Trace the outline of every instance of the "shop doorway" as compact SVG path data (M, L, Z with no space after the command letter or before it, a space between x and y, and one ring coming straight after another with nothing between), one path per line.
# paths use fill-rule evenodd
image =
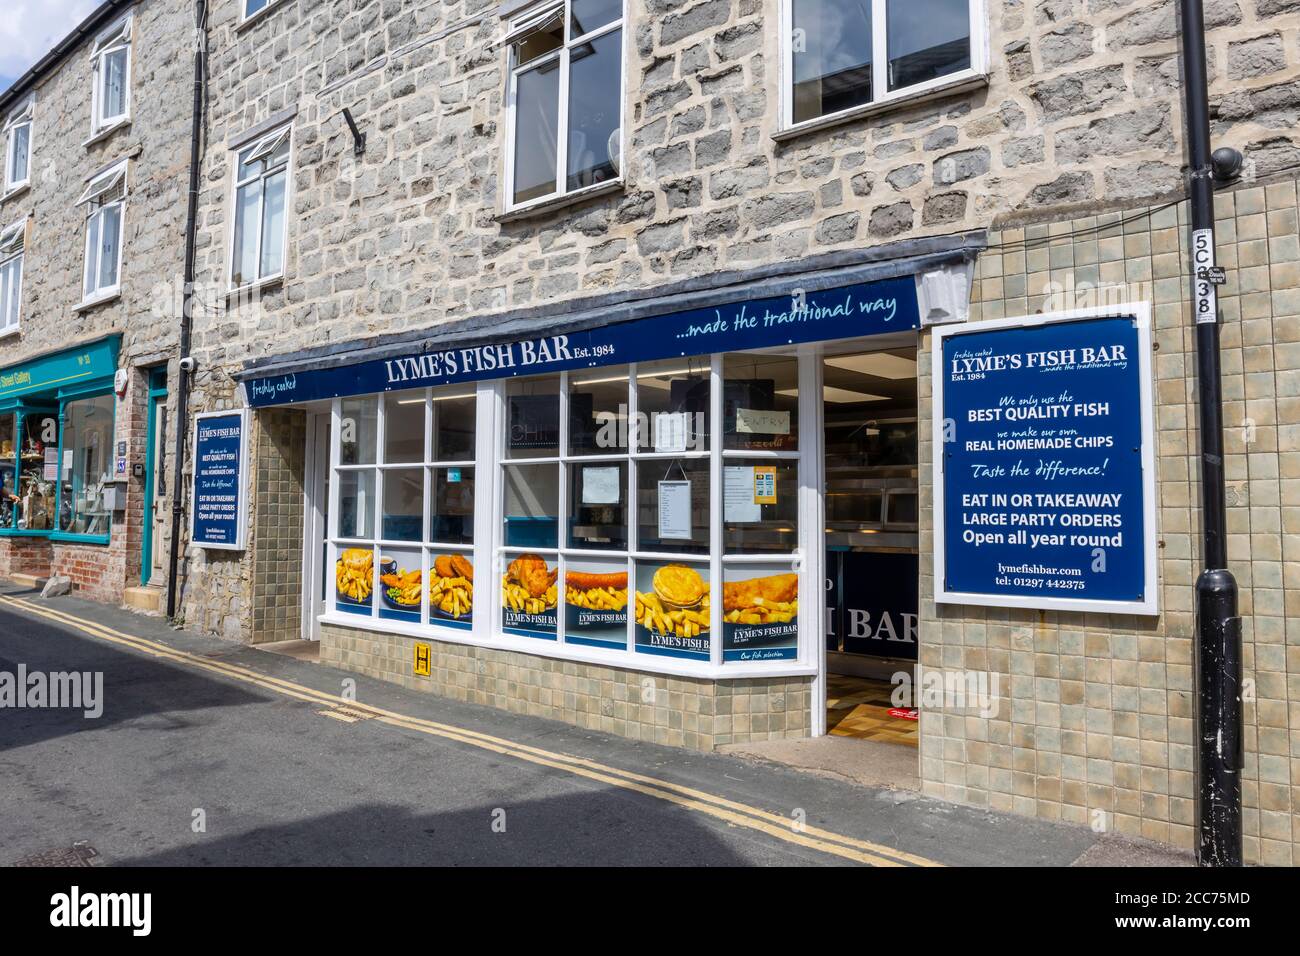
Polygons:
M327 582L326 577L327 558L326 553L330 494L329 469L331 416L329 412L308 412L304 477L303 598L302 638L311 641L320 641L320 618L326 611Z
M161 587L165 584L167 558L166 535L168 483L165 465L168 435L167 372L165 366L148 370L147 420L144 495L144 514L141 557L141 585Z
M919 721L911 700L898 699L899 674L908 674L908 687L916 664L919 566L917 354L914 341L897 347L865 349L862 345L826 348L821 356L825 539L826 621L825 631L826 731L829 735L874 740L916 747Z

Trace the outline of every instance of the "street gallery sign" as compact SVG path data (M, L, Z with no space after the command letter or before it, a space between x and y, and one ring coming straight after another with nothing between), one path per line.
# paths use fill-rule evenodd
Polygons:
M971 323L935 329L933 353L936 602L1135 614L1157 614L1150 318L1146 303L1104 310L1086 310Z
M213 549L238 550L243 548L247 514L246 481L248 410L202 413L197 415L193 454L194 465L191 540L197 546Z

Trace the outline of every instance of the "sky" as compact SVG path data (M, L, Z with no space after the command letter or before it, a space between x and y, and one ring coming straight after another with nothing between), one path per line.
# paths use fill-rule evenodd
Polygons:
M73 30L98 4L97 0L0 0L0 91L6 89L56 43Z

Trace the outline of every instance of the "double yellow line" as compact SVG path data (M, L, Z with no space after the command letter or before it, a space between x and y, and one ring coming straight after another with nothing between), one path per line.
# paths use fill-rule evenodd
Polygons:
M196 668L310 704L341 708L396 727L446 739L662 800L733 825L757 831L786 842L859 863L880 866L941 866L929 859L798 822L775 813L669 781L602 764L591 760L538 748L464 728L413 717L333 695L236 665L183 652L161 643L121 632L63 611L0 595L0 605L71 627L89 635L159 659Z

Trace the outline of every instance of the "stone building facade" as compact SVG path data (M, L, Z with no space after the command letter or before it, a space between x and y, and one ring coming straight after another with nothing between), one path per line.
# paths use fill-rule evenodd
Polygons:
M993 719L935 708L921 713L919 765L925 792L950 799L1192 845L1191 602L1198 562L1192 333L1188 316L1183 129L1174 0L990 0L974 3L974 75L790 129L783 4L778 0L628 0L623 10L622 135L616 179L578 196L516 209L508 202L510 70L503 35L528 5L470 0L381 4L344 0L274 0L246 19L238 0L218 0L209 7L205 141L195 242L204 307L194 316L195 411L240 408L250 368L337 363L388 343L436 344L633 308L668 292L691 294L938 253L975 264L957 311L979 319L1110 301L1149 301L1155 314L1161 614L1155 619L940 606L933 603L929 378L917 377L920 445L920 666L996 673L1007 693ZM1295 178L1300 165L1300 8L1293 0L1212 0L1207 15L1214 140L1246 155L1244 181L1219 195L1226 392L1229 403L1231 562L1242 588L1247 647L1247 855L1252 861L1291 864L1300 845L1296 603L1300 578L1288 477L1295 477L1297 249ZM176 321L148 298L180 268L188 114L185 4L141 2L136 26L159 40L140 47L135 76L159 84L126 127L89 149L79 146L77 55L38 88L37 166L47 123L62 123L78 176L61 170L0 208L34 210L23 333L0 368L66 341L69 316L83 337L122 332L122 366L135 370L121 409L143 401L143 369L174 359ZM442 694L656 742L701 748L819 732L819 673L720 679L435 639L427 675L411 672L411 635L331 622L321 626L322 660ZM243 552L185 547L179 614L187 626L241 641L276 641L301 634L310 437L302 408L266 408L251 415L249 529ZM122 299L75 313L79 175L121 155L134 154ZM264 141L267 176L287 143L283 260L263 279L234 281L235 200ZM0 544L0 571L41 562L33 547ZM134 543L129 522L110 547L129 577ZM75 568L88 549L54 545L54 566ZM130 412L115 436L138 448L140 417ZM59 314L46 340L28 317ZM932 338L924 329L914 342L924 370Z
M779 264L796 273L815 257L925 238L987 233L970 292L970 319L1022 314L1114 297L1152 303L1157 338L1161 616L1155 619L935 606L932 597L927 376L920 375L922 490L920 664L999 674L1006 697L994 720L935 709L921 714L920 772L925 791L943 798L1106 828L1190 848L1193 834L1191 601L1198 564L1192 331L1187 317L1187 233L1182 195L1183 125L1174 3L992 0L980 8L988 69L976 82L862 109L834 123L787 130L781 120L783 58L778 0L627 0L623 152L619 185L583 199L506 211L506 9L481 0L384 6L281 0L247 23L233 2L211 10L208 137L199 220L200 279L219 287L229 279L234 149L269 125L292 124L291 197L282 276L256 289L256 309L196 324L194 353L208 374L194 390L200 410L239 405L237 379L248 364L296 353L330 358L395 337L418 342L549 311L558 315ZM1300 166L1300 8L1288 0L1207 3L1213 139L1246 155L1245 182L1219 196L1221 259L1231 277L1223 295L1233 568L1242 584L1249 675L1257 695L1247 704L1247 854L1252 861L1291 864L1300 841L1295 612L1298 560L1290 551L1297 361L1291 334L1298 298L1295 174ZM644 739L695 747L812 733L816 703L808 677L728 682L666 677L669 706L638 704L644 673L437 642L429 677L411 675L409 638L326 625L321 635L324 660L435 692ZM251 520L246 554L188 551L184 614L193 627L256 641L291 635L298 622L271 594L296 586L279 564L304 518L288 513L288 526ZM252 426L259 459L251 511L269 513L303 475L282 413L258 411ZM367 137L358 156L343 110ZM930 336L921 333L918 354L925 369Z
M28 367L95 342L111 341L124 379L103 389L115 406L108 446L93 449L105 472L120 480L124 506L113 515L108 540L89 543L76 537L0 535L0 571L36 579L67 575L80 593L117 604L128 598L143 607L157 607L161 600L161 580L146 590L153 547L165 550L165 540L146 543L146 507L170 516L170 494L153 494L173 472L170 457L149 470L150 485L133 471L149 459L150 420L163 400L174 428L175 399L159 399L169 373L175 370L191 123L192 58L185 38L192 35L192 6L179 0L103 3L45 59L0 96L0 115L31 103L29 184L0 197L0 223L26 222L18 326L0 340L0 369L26 376ZM79 202L102 173L126 162L117 288L105 297L85 287L88 212L95 202ZM93 53L112 46L129 49L125 79L113 94L125 97L125 116L97 126L92 115L103 82ZM69 427L65 383L37 396L52 413L63 407L63 430ZM87 482L98 485L98 466ZM65 444L64 455L83 453ZM125 474L120 471L114 458L124 458ZM21 399L30 405L34 397L28 390Z

